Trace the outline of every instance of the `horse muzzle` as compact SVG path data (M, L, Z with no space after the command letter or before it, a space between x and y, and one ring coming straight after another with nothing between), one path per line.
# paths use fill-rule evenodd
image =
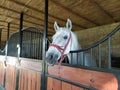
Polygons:
M45 59L48 65L52 66L55 65L58 60L58 56L59 57L57 54L51 53L46 53L46 58Z

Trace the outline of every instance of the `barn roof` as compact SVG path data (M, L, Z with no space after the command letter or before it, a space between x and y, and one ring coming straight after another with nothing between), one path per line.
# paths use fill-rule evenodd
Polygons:
M49 6L48 25L48 32L51 34L55 33L54 32L53 27L54 21L56 21L58 22L60 26L64 26L66 22L67 18L69 18L72 20L73 26L73 30L77 31L83 30L89 28L100 26L117 22L120 22L120 1L118 0L48 0L49 2ZM44 12L45 14L44 7L45 7L44 2L46 0L0 0L0 28L2 28L2 41L5 41L7 38L7 26L10 21L10 33L12 33L18 30L19 30L19 26L20 20L19 22L21 12L24 12L24 26L22 27L27 27L33 25L40 27L43 31L44 29Z

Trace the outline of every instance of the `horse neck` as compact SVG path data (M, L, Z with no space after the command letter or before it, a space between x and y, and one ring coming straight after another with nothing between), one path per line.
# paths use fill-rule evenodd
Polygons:
M71 31L72 36L71 45L72 43L71 47L71 51L77 50L81 49L81 47L78 41L78 39L76 35L72 32Z
M81 47L76 36L72 31L71 33L72 37L71 42L71 47L70 51L79 50L81 49ZM69 61L69 63L76 64L77 64L77 59L76 56L77 58L77 53L72 54L73 56L71 59L71 53L70 53L68 54L67 54Z

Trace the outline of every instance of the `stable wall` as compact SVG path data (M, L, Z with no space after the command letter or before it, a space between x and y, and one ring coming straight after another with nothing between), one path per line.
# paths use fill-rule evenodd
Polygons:
M92 44L98 41L104 37L108 34L119 25L120 25L120 23L112 23L114 24L105 25L97 27L86 29L79 31L75 31L75 32L77 35L80 43L83 48L87 47ZM117 47L118 45L120 48L120 31L118 31L115 35L112 40L112 44Z
M83 48L85 48L89 46L98 41L104 37L117 27L119 24L120 26L120 23L112 23L114 24L105 25L97 27L92 28L79 31L74 32L77 34L77 35L80 43ZM111 48L114 56L120 56L120 52L116 52L116 51L120 51L120 29L113 37L111 40ZM107 44L107 43L106 42L103 46L105 49Z
M86 48L96 42L97 42L103 38L116 28L120 23L112 23L114 24L105 25L97 27L92 28L79 31L74 32L77 34L77 35L80 43L82 47L82 48ZM116 57L120 57L120 51L119 53L120 49L120 30L116 33L114 33L116 34L112 36L111 41L111 56ZM102 62L103 63L104 63L103 67L107 67L106 63L107 65L108 55L108 46L107 48L108 42L104 42L101 46ZM95 54L93 54L96 60L98 60L98 48L97 46L94 50L93 48L93 53Z

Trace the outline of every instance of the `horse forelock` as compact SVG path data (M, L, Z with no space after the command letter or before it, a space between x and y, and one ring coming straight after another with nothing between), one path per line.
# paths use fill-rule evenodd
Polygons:
M65 27L60 27L58 31L57 29L57 31L52 37L52 38L59 37L60 37L66 34L67 35L72 31L69 30Z

